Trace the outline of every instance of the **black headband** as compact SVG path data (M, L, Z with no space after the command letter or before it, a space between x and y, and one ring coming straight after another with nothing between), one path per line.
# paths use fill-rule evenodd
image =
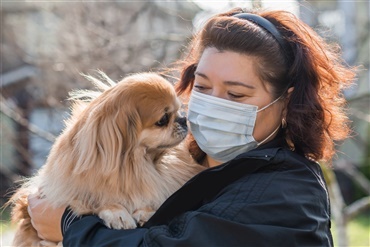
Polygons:
M290 60L291 54L289 45L287 42L282 36L281 34L275 26L275 25L266 19L260 16L255 14L245 13L239 13L232 16L238 18L247 20L252 22L263 28L271 34L275 39L278 43L282 49L284 54L287 59L288 63L291 64L291 58Z

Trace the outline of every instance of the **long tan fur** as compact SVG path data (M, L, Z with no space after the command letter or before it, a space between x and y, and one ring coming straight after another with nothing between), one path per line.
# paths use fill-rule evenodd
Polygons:
M27 195L40 189L44 197L55 207L63 207L70 206L77 215L93 213L99 215L109 227L117 229L124 228L135 228L137 224L145 222L166 199L192 177L205 168L195 163L185 148L183 140L187 133L186 121L178 115L180 103L171 84L159 75L152 73L139 73L125 78L116 85L103 74L110 85L104 84L92 77L88 77L102 90L93 94L89 92L78 93L76 97L87 96L91 98L91 102L74 104L72 115L65 128L52 147L46 163L35 176L18 189L11 199L13 220L20 223L14 239L14 246L40 246L40 240L32 226L27 211Z

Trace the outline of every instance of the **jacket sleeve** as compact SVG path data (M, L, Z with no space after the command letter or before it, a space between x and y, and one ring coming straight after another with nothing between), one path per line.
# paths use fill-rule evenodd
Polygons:
M279 164L276 169L255 173L238 180L227 186L210 201L204 201L202 206L193 211L187 211L172 219L168 223L148 228L140 228L129 230L113 230L106 228L100 219L95 216L84 217L71 224L64 234L63 246L180 246L328 246L332 246L330 230L330 217L326 190L309 170L301 166L295 165L288 169ZM206 184L203 186L213 186L213 184ZM192 200L191 196L186 200Z
M63 246L69 246L73 247L77 246L81 247L102 246L140 246L143 241L143 236L149 230L142 228L133 229L127 230L118 230L110 229L106 227L101 219L96 216L91 215L89 216L85 216L81 218L74 221L68 228L65 232L63 238Z
M97 216L87 216L74 222L65 233L63 241L63 246L132 246L217 246L221 245L234 246L255 246L256 241L260 243L263 236L255 234L259 232L258 226L250 226L250 227L220 218L209 214L197 212L189 212L179 217L168 225L156 226L149 229L144 228L140 228L128 230L115 230L106 228L102 221ZM257 236L258 241L252 236Z
M106 228L100 219L95 216L88 216L81 219L71 225L64 235L63 246L167 246L273 246L325 246L321 239L317 237L315 233L306 227L299 228L291 227L287 227L287 224L262 224L263 220L255 223L241 223L211 214L203 212L193 211L184 214L176 218L168 225L156 226L148 229L144 228L140 228L128 230L114 230ZM289 221L289 216L280 215L282 220Z

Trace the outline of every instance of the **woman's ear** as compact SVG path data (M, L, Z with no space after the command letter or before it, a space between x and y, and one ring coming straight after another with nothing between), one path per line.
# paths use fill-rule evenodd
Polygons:
M283 118L285 122L287 118L287 106L289 102L290 98L291 95L294 90L294 87L290 87L290 89L289 87L284 98L284 107L282 113L282 120Z
M294 87L290 87L286 92L284 99L285 100L285 104L284 108L285 110L287 106L293 91L294 91Z

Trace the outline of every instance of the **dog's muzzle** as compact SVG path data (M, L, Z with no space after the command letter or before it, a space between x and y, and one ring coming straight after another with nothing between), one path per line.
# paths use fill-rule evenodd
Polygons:
M182 128L187 129L187 121L186 117L177 117L175 120L175 122L179 123Z
M177 138L182 139L186 136L188 132L188 128L187 121L186 117L176 117L175 122L175 127L173 133L173 135Z

